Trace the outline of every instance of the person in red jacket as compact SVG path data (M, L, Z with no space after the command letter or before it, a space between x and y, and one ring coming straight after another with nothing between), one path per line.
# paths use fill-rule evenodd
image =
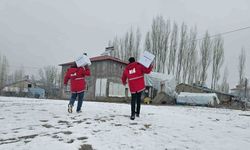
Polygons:
M81 112L82 102L83 102L84 92L86 89L86 85L85 76L90 76L90 70L88 66L87 65L83 67L77 67L76 63L74 61L74 63L67 71L64 77L64 83L65 87L66 87L69 80L70 80L71 96L70 103L69 101L68 108L68 112L71 113L72 113L72 109L74 105L74 103L78 95L78 100L76 112Z
M131 115L130 119L133 120L135 119L135 113L137 117L139 117L141 104L141 95L143 90L145 90L144 73L148 74L152 71L153 65L151 64L149 68L147 68L141 64L137 62L136 62L134 57L130 57L129 59L129 63L126 67L123 73L122 78L122 82L125 86L127 82L128 79L128 83L130 91L132 96L131 103ZM137 103L136 112L135 111L135 103Z

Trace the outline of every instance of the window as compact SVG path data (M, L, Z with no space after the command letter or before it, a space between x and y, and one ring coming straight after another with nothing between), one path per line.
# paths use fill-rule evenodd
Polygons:
M28 84L28 88L32 88L32 84Z

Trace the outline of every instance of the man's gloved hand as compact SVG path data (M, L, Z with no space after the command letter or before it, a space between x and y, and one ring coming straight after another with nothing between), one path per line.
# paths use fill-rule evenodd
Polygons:
M66 92L67 90L67 85L64 85L63 87L63 91Z
M127 82L124 82L123 85L126 86Z
M84 66L85 69L89 69L89 66L87 65Z

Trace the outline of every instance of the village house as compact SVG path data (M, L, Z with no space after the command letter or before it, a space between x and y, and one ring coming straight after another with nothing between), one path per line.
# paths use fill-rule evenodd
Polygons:
M42 88L37 86L36 83L35 83L28 79L25 79L18 81L4 86L1 90L2 95L7 96L13 96L28 97L41 98L45 98L45 90Z
M90 58L91 63L90 67L91 75L90 77L86 77L87 86L87 90L84 97L86 100L105 101L126 101L130 95L129 91L127 86L124 86L121 82L121 78L123 71L127 64L127 62L126 62L114 57L106 55L102 55L104 56L99 56ZM68 62L70 63L65 63L58 65L63 67L62 68L62 77L61 75L62 80L63 80L65 73L69 67L74 63L72 62ZM61 89L61 94L62 98L67 99L70 97L70 90L69 85L67 89L68 89L66 93L63 92L63 88L62 88ZM64 87L63 86L63 81L61 86L62 87Z

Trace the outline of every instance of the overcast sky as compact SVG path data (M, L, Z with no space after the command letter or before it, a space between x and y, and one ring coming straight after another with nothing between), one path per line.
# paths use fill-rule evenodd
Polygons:
M131 26L140 28L143 36L149 29L152 22L152 18L158 15L162 15L165 19L169 19L180 24L184 21L190 27L196 25L198 29L198 37L202 36L207 29L212 35L244 27L250 26L250 0L87 0L0 0L0 53L6 55L9 61L11 71L23 65L27 74L36 72L38 68L48 65L56 65L73 60L85 51L90 56L96 56L102 53L107 45L108 41L117 35L122 36ZM250 65L250 29L224 35L225 59L224 64L228 66L230 77L228 78L231 87L237 83L238 79L238 56L240 53L241 47L245 47L247 54L247 59L246 66ZM246 76L250 78L250 67L246 68Z

